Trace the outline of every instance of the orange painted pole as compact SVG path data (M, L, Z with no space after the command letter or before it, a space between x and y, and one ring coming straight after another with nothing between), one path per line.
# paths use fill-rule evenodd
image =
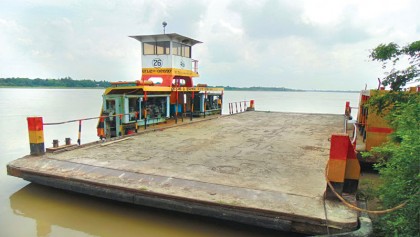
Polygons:
M100 119L97 129L97 136L102 140L104 137L105 139L104 127L104 123L105 117L103 116L101 116Z
M254 100L250 100L250 106L251 110L254 110Z
M42 117L29 117L27 118L30 148L30 153L31 155L35 155L37 156L45 154L44 136L43 129L43 121Z

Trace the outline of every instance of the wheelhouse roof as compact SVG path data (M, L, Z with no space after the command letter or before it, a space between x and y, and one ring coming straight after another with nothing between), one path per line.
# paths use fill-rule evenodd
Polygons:
M165 41L172 41L182 43L191 46L203 42L184 36L180 35L176 33L170 33L168 34L162 34L148 35L144 35L128 36L135 39L136 39L141 42L146 42Z

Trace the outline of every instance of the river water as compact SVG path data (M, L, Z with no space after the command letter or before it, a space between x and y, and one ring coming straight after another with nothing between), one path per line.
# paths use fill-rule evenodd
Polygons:
M206 218L193 216L150 208L135 206L63 191L30 183L17 178L6 175L6 163L30 153L26 117L31 116L42 116L45 122L56 122L81 118L98 116L102 102L103 89L22 89L0 88L0 223L0 236L16 237L71 236L239 236L293 236L289 233L284 233ZM352 106L357 106L359 97L358 93L310 92L265 92L225 91L224 103L254 99L257 110L269 111L343 114L345 101L350 101ZM65 137L71 137L74 143L77 139L78 123L64 125L43 127L46 147L52 147L52 139L58 139L62 145ZM82 143L96 140L96 121L85 121L82 126ZM228 106L224 105L224 113L228 113Z

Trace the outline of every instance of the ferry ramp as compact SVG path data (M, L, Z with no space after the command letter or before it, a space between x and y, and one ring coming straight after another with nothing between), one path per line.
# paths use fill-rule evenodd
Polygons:
M188 122L168 128L161 128L141 134L103 143L98 142L66 151L46 154L42 156L27 156L9 163L7 173L36 183L115 200L228 220L270 228L307 234L326 234L328 225L329 232L344 232L356 229L358 225L356 212L349 209L337 201L324 201L324 193L326 186L324 172L329 156L330 134L343 131L343 115L266 112L248 112L239 114L218 117L204 121Z

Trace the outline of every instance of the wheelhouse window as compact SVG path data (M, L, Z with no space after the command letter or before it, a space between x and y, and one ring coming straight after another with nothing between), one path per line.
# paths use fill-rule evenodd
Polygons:
M183 51L184 49L183 55L184 57L191 58L191 47L189 46L183 45Z
M155 45L154 45L155 43L153 42L149 43L150 42L144 42L143 45L143 54L146 55L151 55L155 54L155 48L154 50Z
M146 55L169 55L170 53L170 42L168 41L164 41L162 42L144 42L143 45L143 54Z
M173 55L177 55L181 56L181 44L179 43L173 42L172 47L172 53Z
M156 54L161 55L166 54L164 55L169 55L170 53L170 42L168 41L164 41L166 42L156 42Z
M172 55L176 55L184 57L191 58L191 46L186 45L174 42L173 43L172 47L173 51Z

